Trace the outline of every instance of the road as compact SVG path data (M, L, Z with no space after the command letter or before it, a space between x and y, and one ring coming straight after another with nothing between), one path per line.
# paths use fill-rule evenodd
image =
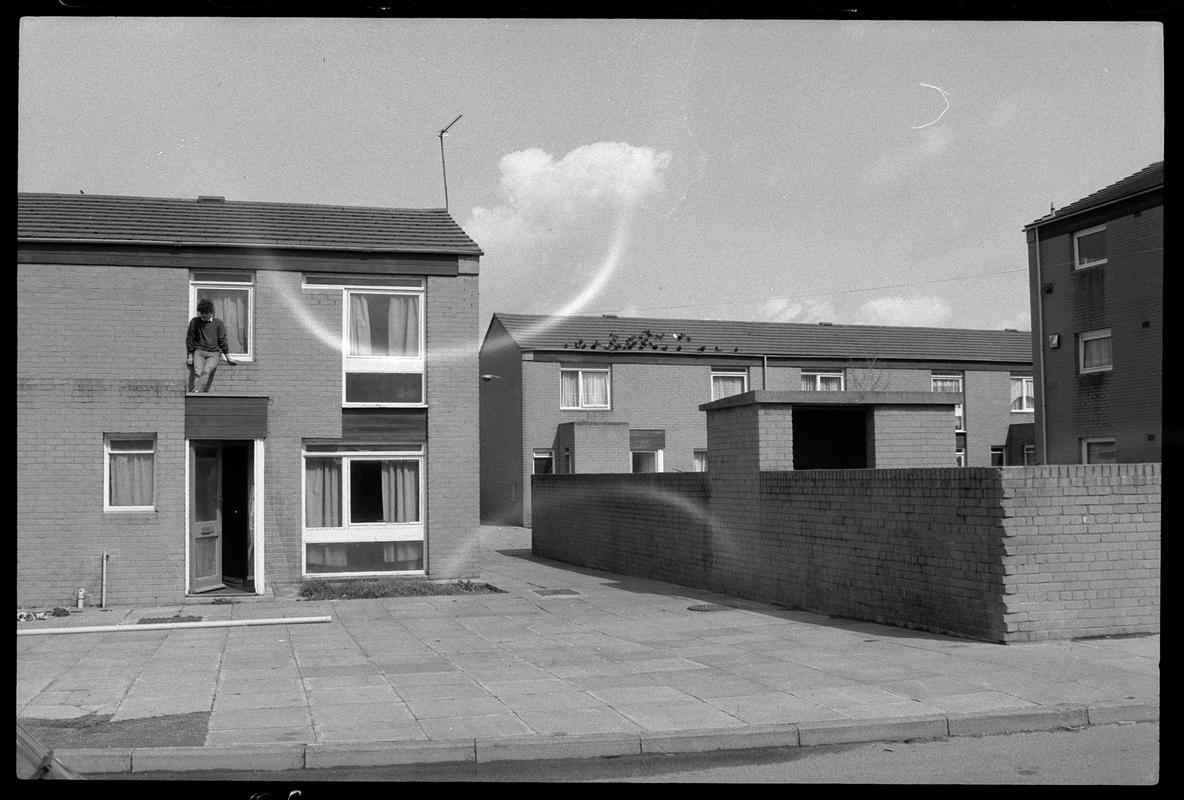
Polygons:
M301 800L334 795L325 782L629 782L932 784L1054 785L1155 785L1159 779L1159 726L1158 722L1094 726L1072 730L921 741L736 751L670 756L654 755L599 759L451 764L374 768L341 768L287 772L150 773L111 777L134 780L234 781L243 784L242 798L267 793L270 800L286 798L296 789Z

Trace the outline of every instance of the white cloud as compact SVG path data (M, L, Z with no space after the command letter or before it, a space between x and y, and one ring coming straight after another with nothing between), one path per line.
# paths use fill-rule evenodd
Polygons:
M886 296L867 301L855 313L855 324L906 326L937 326L950 315L951 309L946 302L936 297L922 297L906 298L899 296Z
M616 217L663 190L663 174L671 161L671 154L620 142L600 142L576 148L559 160L537 147L508 154L501 159L499 189L502 202L492 208L475 207L463 227L489 254L501 248L532 247L577 235L587 228L588 222L602 220L606 214Z
M606 287L628 247L628 232L648 201L664 192L664 177L672 154L619 142L600 142L578 147L558 160L538 147L506 154L500 161L499 203L490 208L476 206L462 226L485 252L482 262L482 307L484 311L512 311L532 313L578 313Z
M835 321L836 315L835 307L830 302L810 299L792 302L786 298L771 298L757 309L758 318L764 321L810 323L825 321Z

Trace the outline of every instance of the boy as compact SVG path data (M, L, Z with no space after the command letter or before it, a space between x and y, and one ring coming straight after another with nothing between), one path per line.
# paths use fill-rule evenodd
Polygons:
M214 318L214 305L210 300L202 298L197 305L198 316L191 320L188 327L186 339L187 356L186 363L192 368L193 392L207 393L221 357L225 357L228 364L235 365L229 356L225 325L221 320Z

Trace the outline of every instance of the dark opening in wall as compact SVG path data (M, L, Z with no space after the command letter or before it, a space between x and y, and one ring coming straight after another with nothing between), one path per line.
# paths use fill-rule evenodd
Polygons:
M805 408L798 406L793 409L793 461L795 470L808 469L835 469L868 468L867 446L867 411L863 408Z

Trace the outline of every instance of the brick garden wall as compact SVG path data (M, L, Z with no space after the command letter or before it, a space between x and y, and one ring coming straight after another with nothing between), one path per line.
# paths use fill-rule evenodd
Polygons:
M1159 465L1143 464L1101 466L787 471L721 475L715 459L707 475L601 475L535 476L534 553L589 567L645 576L829 614L992 641L1009 642L1159 631ZM751 407L727 410L731 416L756 413Z

